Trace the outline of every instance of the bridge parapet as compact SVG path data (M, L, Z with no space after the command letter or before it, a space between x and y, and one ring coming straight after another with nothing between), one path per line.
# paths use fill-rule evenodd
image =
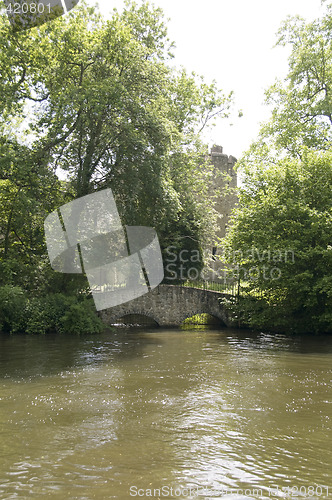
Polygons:
M137 314L147 316L153 319L159 326L166 327L177 327L187 318L197 314L207 313L216 318L226 326L232 326L232 322L227 312L220 299L228 296L227 294L209 290L173 285L160 285L149 293L139 297L129 302L104 310L99 313L104 323L110 325L116 323L119 318L128 315Z

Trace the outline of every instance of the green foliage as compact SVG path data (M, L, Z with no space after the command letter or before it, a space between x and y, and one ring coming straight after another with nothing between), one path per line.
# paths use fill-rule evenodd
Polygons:
M35 296L54 292L77 293L86 290L87 280L81 277L60 275L50 270L44 240L43 223L48 213L73 199L108 187L112 188L122 221L128 225L145 225L155 227L163 249L182 238L181 248L200 250L212 238L216 223L214 200L207 195L209 185L213 180L209 166L203 163L207 150L200 140L201 131L218 117L227 118L232 101L232 94L226 96L213 81L210 85L197 75L177 70L170 64L172 45L167 36L167 29L161 9L143 3L127 2L122 14L114 10L110 20L103 19L96 8L81 3L68 14L36 28L14 33L4 15L0 18L0 89L2 98L0 106L0 283L20 286ZM55 173L59 167L67 174L67 182L59 182Z
M10 285L0 287L0 331L14 333L22 331L25 326L25 316L26 296L23 290L19 287L15 287Z
M21 144L16 140L7 138L3 136L0 140L0 285L9 284L18 285L29 291L33 291L40 287L43 280L43 275L46 250L44 240L43 222L49 212L64 202L65 198L61 188L61 184L53 172L42 165L33 165L31 149Z
M234 213L231 227L224 245L227 260L233 267L233 277L241 282L241 294L249 296L235 306L240 319L250 326L282 331L307 332L332 332L332 326L332 151L332 109L331 105L332 69L332 7L328 5L325 16L309 23L298 17L286 19L278 33L278 45L290 46L289 71L285 81L278 81L266 92L267 103L272 105L272 117L262 127L258 138L237 164L243 173L244 187L241 191L239 209Z
M105 326L100 319L95 313L93 304L91 304L91 301L85 301L74 304L71 304L66 313L60 319L63 332L68 334L95 333L99 333L104 330Z
M302 151L302 160L280 160L272 168L256 164L256 170L246 170L246 186L241 190L239 208L234 213L231 226L224 244L225 255L229 263L236 267L232 272L245 286L243 290L249 293L259 292L261 298L247 305L247 319L250 326L261 327L269 327L299 331L332 331L332 249L331 245L332 225L332 152L315 153L306 149Z
M50 294L45 297L29 297L21 288L16 286L7 285L0 288L0 331L7 333L47 334L48 333L83 334L98 333L102 331L105 327L96 312L93 303L91 299L81 297L69 296L60 293L54 294Z
M32 298L26 302L25 308L26 316L26 321L24 331L28 334L45 334L50 331L51 331L54 324L54 319L51 314L51 311L47 308L48 304L44 301L36 298Z
M271 118L261 128L258 138L252 145L239 163L239 167L243 164L250 165L254 168L257 161L273 166L277 158L288 157L300 158L303 146L311 149L329 151L332 146L332 101L331 97L332 79L332 6L328 5L324 17L308 23L298 16L286 18L278 32L277 45L290 48L289 63L289 70L285 80L277 80L266 92L266 102L272 109Z
M289 60L289 71L286 81L286 87L279 82L272 86L267 93L267 102L274 105L271 125L266 128L267 135L273 135L278 145L294 153L303 145L325 149L331 149L332 105L330 91L332 80L332 25L331 8L328 8L325 16L310 23L306 23L299 17L289 18L285 21L279 31L278 44L284 46L289 44L292 48Z

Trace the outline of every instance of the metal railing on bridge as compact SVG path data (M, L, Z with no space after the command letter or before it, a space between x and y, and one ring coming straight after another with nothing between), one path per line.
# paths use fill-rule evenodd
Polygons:
M238 295L238 284L234 282L232 283L226 283L200 279L202 280L177 280L173 282L169 281L163 283L166 284L171 284L186 287L190 287L213 291L226 293L232 295Z
M255 297L262 297L262 291L252 289L244 282L230 282L214 281L205 279L195 280L187 280L164 280L161 284L195 288L213 291L223 293L237 297L246 297L250 296ZM94 292L103 292L112 291L119 288L126 289L126 284L120 282L117 286L112 285L111 287L107 285L100 286L93 289Z
M229 282L215 281L204 279L198 280L182 280L170 281L168 280L161 283L167 284L171 284L179 286L197 288L201 289L214 291L223 293L237 297L246 297L250 296L255 297L262 297L262 291L250 288L246 282L239 282L235 281Z

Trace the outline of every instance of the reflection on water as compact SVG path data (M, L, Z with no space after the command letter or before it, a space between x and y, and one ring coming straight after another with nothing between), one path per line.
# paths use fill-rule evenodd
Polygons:
M220 498L232 489L262 489L257 498L287 498L287 487L291 493L301 492L303 498L332 498L331 405L332 337L293 337L259 334L234 330L121 330L100 336L79 338L55 336L35 337L0 337L0 499L39 499L44 497L58 499L125 499L139 497L148 498L152 489L160 489L159 498L169 497L173 487L173 498Z

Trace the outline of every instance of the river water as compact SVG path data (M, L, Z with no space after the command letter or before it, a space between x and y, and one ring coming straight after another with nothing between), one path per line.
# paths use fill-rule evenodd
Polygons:
M0 336L0 499L66 499L195 498L239 498L240 493L252 498L332 498L332 400L332 337L292 337L226 329L150 330L120 328L116 331L85 337L47 336Z

